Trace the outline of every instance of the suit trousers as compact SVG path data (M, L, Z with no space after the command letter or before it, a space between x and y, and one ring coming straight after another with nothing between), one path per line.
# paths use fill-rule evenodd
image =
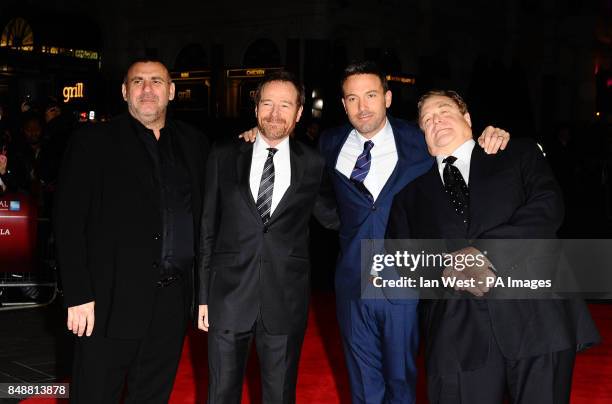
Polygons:
M337 300L337 311L351 387L351 400L353 404L383 403L388 404L411 404L415 402L416 368L416 359L418 344L417 304L393 304L382 296L376 299Z
M242 395L242 389L245 370L252 340L254 337L260 366L263 398L263 403L270 404L290 404L295 403L298 365L304 336L304 329L297 330L291 334L281 335L270 334L265 328L260 315L251 330L244 332L235 332L227 330L220 330L213 327L209 329L208 344L209 372L208 404L240 404Z
M142 339L115 339L94 333L89 337L84 336L76 339L73 373L70 395L70 402L76 404L119 403L125 388L125 403L167 403L172 389L182 349L187 323L185 308L185 295L183 281L179 280L163 288L157 288L152 319L146 334Z
M501 404L507 402L511 404L568 404L570 399L572 376L576 352L576 348L544 354L517 360L509 360L503 356L495 340L490 343L490 350L487 363L484 367L474 370L444 376L428 375L428 389L430 404Z

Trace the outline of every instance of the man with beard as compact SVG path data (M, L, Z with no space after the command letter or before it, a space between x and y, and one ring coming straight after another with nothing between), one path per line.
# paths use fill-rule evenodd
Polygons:
M164 403L168 401L179 360L189 314L193 306L193 273L204 190L204 160L208 149L207 142L201 133L182 123L166 118L167 104L174 98L175 88L167 69L160 61L145 59L130 64L121 91L129 112L107 123L85 127L74 134L66 151L59 179L55 207L55 225L60 273L63 283L65 304L68 308L67 326L76 336L74 367L70 396L73 403L118 403L127 380L126 403Z
M316 151L290 137L302 113L304 101L304 88L291 73L281 72L267 77L259 84L255 98L259 137L254 143L234 142L216 145L212 150L207 165L199 264L199 303L198 328L208 332L209 376L208 403L240 403L245 367L252 339L255 338L261 370L263 403L294 403L299 359L307 318L310 270L308 244L308 223L312 212L327 227L337 227L338 222L331 196L326 198L324 161Z

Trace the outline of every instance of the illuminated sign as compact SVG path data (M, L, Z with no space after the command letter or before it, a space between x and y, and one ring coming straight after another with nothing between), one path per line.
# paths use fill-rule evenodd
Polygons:
M246 75L249 76L253 76L260 77L265 75L265 70L263 69L247 69L246 71Z
M400 76L395 76L387 75L386 77L387 81L394 82L398 82L403 84L407 84L414 85L416 81L414 77Z
M11 234L10 230L8 229L6 229L0 228L0 236L10 236Z
M203 79L205 80L210 79L211 73L207 70L195 70L193 71L171 72L171 79L178 81L195 81L198 79Z
M191 89L186 89L182 91L178 91L178 99L181 100L190 100L191 98Z
M80 59L99 60L100 56L98 52L89 50L77 49L62 48L54 46L46 46L44 45L40 47L40 52L51 55L59 55L63 56L79 58Z
M280 68L252 68L248 69L233 69L227 70L227 78L259 78L263 77L267 74L274 71L280 71Z
M76 98L84 98L84 92L83 90L84 84L81 82L75 84L75 86L65 86L63 89L62 94L64 98L64 103L68 103L71 99Z

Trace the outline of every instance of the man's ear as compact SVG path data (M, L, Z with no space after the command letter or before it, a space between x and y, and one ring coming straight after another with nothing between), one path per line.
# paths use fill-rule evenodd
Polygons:
M469 113L467 111L463 116L466 121L467 122L469 127L471 128L472 126L471 118Z
M297 113L296 119L296 123L299 122L300 119L303 111L303 106L300 106L300 107Z
M174 99L175 95L175 83L173 82L170 83L169 95L169 99L170 101Z
M387 90L385 93L385 100L386 108L388 108L391 106L392 100L392 94L391 90Z
M348 113L345 102L344 98L341 98L342 104L344 108L346 114L348 115Z
M122 86L122 93L124 101L127 101L127 87L125 83L123 83Z

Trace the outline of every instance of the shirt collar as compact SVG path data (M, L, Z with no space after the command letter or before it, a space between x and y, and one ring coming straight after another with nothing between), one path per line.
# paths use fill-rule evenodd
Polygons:
M457 161L465 162L469 163L471 157L472 151L475 146L475 141L472 139L468 139L451 154L453 156L457 158ZM436 157L438 165L442 165L444 159L449 155L441 155Z
M360 144L363 148L364 143L370 140L374 143L375 146L379 146L384 143L388 141L393 139L393 132L389 120L385 117L385 126L375 135L370 139L367 138L362 135L355 129L351 132L351 136L353 136Z
M138 120L129 113L128 113L134 129L140 134L145 135L149 135L155 138L153 130L149 129L145 126ZM172 124L170 120L166 116L165 126L160 129L160 139L163 134L171 133L172 128Z
M253 149L255 154L264 153L268 153L267 149L271 147L265 140L259 132L254 144ZM280 152L284 153L287 148L288 151L289 145L289 136L287 136L278 144L273 148L277 148L277 153Z

